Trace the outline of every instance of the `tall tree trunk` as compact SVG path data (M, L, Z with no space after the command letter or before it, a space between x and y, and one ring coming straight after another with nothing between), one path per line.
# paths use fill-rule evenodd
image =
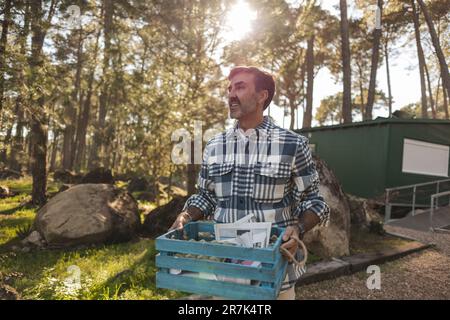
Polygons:
M450 75L448 65L445 59L444 54L440 45L439 38L437 34L431 17L425 4L423 0L417 0L424 15L426 23L427 23L434 49L438 58L441 72L441 76L443 80L444 87L446 88L448 96L450 96Z
M446 119L449 120L449 116L448 99L449 96L448 96L444 86L443 84L443 105Z
M428 112L427 114L428 105L427 107L426 88L425 77L424 72L425 74L425 60L423 51L421 43L420 32L419 18L415 3L415 0L411 0L411 4L413 9L413 18L415 34L417 50L419 63L419 68L421 87L421 102L422 118L428 118Z
M17 118L15 134L14 138L12 140L11 147L11 151L9 159L9 165L11 169L15 170L20 172L22 167L21 163L22 159L22 155L24 147L23 145L24 141L23 136L23 129L25 124L24 117L24 110L22 104L22 99L16 98L16 112Z
M9 27L11 20L11 14L12 0L5 0L3 8L3 14L2 31L0 39L0 131L3 127L3 118L4 96L5 85L6 67L6 50ZM5 137L5 139L3 142L2 148L0 151L0 162L6 163L6 155L8 142Z
M77 69L76 73L75 78L74 90L72 94L72 101L76 101L77 108L78 120L76 115L74 118L74 134L72 140L71 157L70 161L71 167L72 170L77 152L77 146L76 135L78 128L78 122L79 116L82 112L82 107L83 101L82 97L81 82L82 73L84 60L83 51L83 41L84 43L83 34L83 29L84 28L80 27L79 32L79 39L77 51Z
M59 130L55 130L54 132L54 136L52 145L52 149L50 161L49 172L54 172L56 167L56 159L58 150L59 138Z
M62 166L64 170L71 170L72 146L72 142L75 129L74 122L75 117L76 119L76 110L73 105L74 101L70 101L68 97L64 106L64 112L65 126L63 136L63 143L62 162Z
M43 205L46 201L46 180L47 176L46 167L47 139L46 117L44 105L44 97L37 86L41 86L43 62L42 49L46 32L45 27L51 24L51 20L55 9L55 1L52 0L50 7L47 21L43 20L42 0L34 0L30 2L32 15L31 20L31 30L33 30L31 54L29 61L31 74L30 75L29 87L33 89L32 94L37 94L37 97L30 96L30 101L32 104L33 110L30 121L31 142L31 170L33 179L32 192L32 203L35 205Z
M429 93L429 98L432 115L432 119L436 119L436 111L434 103L433 95L430 78L427 65L425 62L424 66Z
M97 33L94 51L94 58L91 71L89 77L88 82L88 86L86 96L84 100L83 107L79 114L77 127L76 140L76 152L75 156L74 165L76 172L79 173L83 167L82 165L86 152L86 138L87 130L91 108L91 101L93 90L94 76L96 68L99 45L100 31Z
M382 34L381 25L379 29L376 24L375 26L373 43L372 54L371 69L367 103L365 111L364 120L372 120L372 115L376 92L376 80L379 61L380 47L380 42ZM378 0L378 10L380 10L380 16L381 16L383 5L383 0Z
M95 129L89 163L89 168L91 169L99 166L102 159L100 158L102 149L104 148L105 140L105 125L109 95L109 75L111 55L111 43L113 23L114 8L114 4L113 0L104 0L104 44L103 67L102 83L103 83L99 99L99 108L97 126Z
M349 32L349 27L347 15L347 0L340 0L340 15L341 17L340 24L342 44L341 48L342 50L343 74L343 103L342 107L343 123L352 123L351 96L351 57L350 53Z
M196 192L195 185L197 181L195 164L194 159L195 150L194 149L194 139L192 139L191 142L191 150L190 154L191 156L190 163L187 164L187 189L188 197Z
M3 116L4 94L5 85L6 63L6 50L8 34L9 30L9 26L11 22L11 14L12 0L5 0L3 8L3 14L4 16L2 24L2 31L0 39L0 129L3 122Z
M360 107L360 111L363 119L364 121L364 113L365 103L364 96L363 79L364 79L363 74L362 68L360 64L361 63L356 62L357 68L358 68L359 78L359 82L360 98L361 102Z
M388 41L386 38L386 42L384 47L386 64L387 83L388 87L388 101L389 115L389 119L392 115L392 93L391 84L390 73L389 58L388 45Z
M308 39L307 46L306 60L307 78L307 84L306 105L306 109L304 113L303 122L302 128L310 128L312 124L313 97L314 79L314 44L315 38L314 34Z
M83 44L83 31L81 27L78 31L77 58L74 85L70 99L66 108L65 109L65 118L66 124L64 132L63 157L63 169L72 171L74 159L76 152L75 137L76 131L77 109L73 106L80 106L80 92L81 76L83 61L82 52ZM78 108L78 114L81 114L81 108Z
M8 127L3 143L3 147L0 151L0 163L6 164L7 162L7 147L10 143L11 141L12 131L14 124L14 122L11 122L8 126Z
M24 143L23 130L26 124L25 121L24 98L25 94L25 73L22 67L17 74L17 85L19 93L16 98L17 118L17 123L15 135L12 141L11 147L11 151L9 160L11 169L21 172L22 168L23 155L25 148ZM20 54L23 58L26 56L27 40L29 34L30 12L30 5L29 1L25 1L24 22L24 26L20 33L19 44L20 42Z
M294 130L295 121L296 111L298 108L296 104L295 103L295 99L291 98L293 99L289 99L290 115L291 115L290 120L290 124L289 126L290 130Z
M46 162L47 140L47 133L44 126L45 121L44 100L43 95L38 93L38 99L31 98L29 102L36 101L33 107L37 110L31 113L30 125L31 133L30 139L31 149L31 170L33 179L32 192L32 201L34 205L43 205L46 201ZM43 25L42 0L33 0L31 3L31 11L33 12L31 20L31 29L33 30L32 43L32 50L29 65L30 63L31 75L29 85L35 88L39 82L39 73L41 73L43 64L42 50L45 34Z

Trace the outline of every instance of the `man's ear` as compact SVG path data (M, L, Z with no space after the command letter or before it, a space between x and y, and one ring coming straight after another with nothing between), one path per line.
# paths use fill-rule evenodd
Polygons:
M258 92L258 100L259 104L261 104L264 108L264 103L268 97L268 90L262 90Z

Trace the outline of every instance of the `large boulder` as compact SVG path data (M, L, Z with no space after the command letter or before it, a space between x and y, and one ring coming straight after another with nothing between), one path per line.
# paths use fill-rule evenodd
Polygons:
M112 185L104 184L82 184L74 186L67 190L58 194L49 200L49 202L38 211L34 224L34 228L39 234L45 244L51 247L62 247L117 242L130 240L138 231L140 227L140 220L137 203L129 193ZM35 233L32 243L39 243Z
M174 197L170 202L151 211L146 215L142 228L143 235L153 238L155 238L167 232L168 228L172 225L176 218L183 208L186 201L187 201L188 197Z
M314 157L316 168L319 174L320 180L319 191L330 208L330 221L328 227L315 227L306 234L304 240L307 247L315 254L325 258L337 257L349 255L350 231L350 208L348 200L338 180L332 171L322 159Z

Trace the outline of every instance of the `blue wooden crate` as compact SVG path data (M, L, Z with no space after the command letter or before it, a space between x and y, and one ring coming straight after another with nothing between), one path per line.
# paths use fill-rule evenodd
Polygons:
M214 224L210 222L191 222L184 226L184 230L173 230L161 236L156 239L156 249L160 252L156 257L156 265L158 269L156 276L156 283L157 287L211 296L215 296L234 299L252 299L263 300L276 299L286 274L287 261L282 256L279 250L283 234L285 229L272 226L271 235L277 235L278 239L274 244L266 248L250 248L207 242L199 242L199 233L209 233L214 236ZM181 274L170 274L168 269L177 269L185 271L204 273L243 279L258 281L258 284L242 284L224 281L204 279L192 277ZM255 267L234 263L220 262L182 257L176 257L175 254L190 254L214 257L255 261L261 262L261 266ZM187 241L193 239L197 241Z

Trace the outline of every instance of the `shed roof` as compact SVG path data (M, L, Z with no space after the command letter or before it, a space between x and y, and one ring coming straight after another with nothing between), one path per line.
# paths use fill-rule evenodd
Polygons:
M379 125L392 124L441 124L450 125L450 120L438 119L413 119L391 118L379 117L374 120L368 120L360 122L356 122L347 124L343 124L324 126L298 129L298 131L303 132L315 131L332 130L347 128L356 127L362 127Z

